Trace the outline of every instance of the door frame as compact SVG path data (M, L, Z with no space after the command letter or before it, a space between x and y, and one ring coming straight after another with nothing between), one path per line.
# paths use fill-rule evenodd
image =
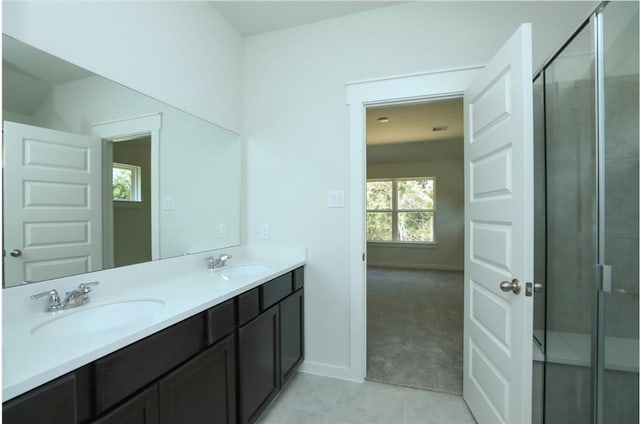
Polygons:
M147 115L125 118L93 124L91 126L92 133L99 137L102 141L110 143L116 139L137 138L141 136L151 136L151 141L151 248L152 260L161 259L160 244L160 168L160 131L162 127L162 114L156 113ZM111 190L103 190L104 194L103 202L105 217L103 224L103 252L109 252L104 260L110 260L113 267L113 224L112 199ZM111 149L103 148L106 160L112 161ZM110 177L105 177L105 181L111 181Z
M350 359L347 378L356 381L363 382L366 376L367 329L366 282L366 125L366 108L373 106L430 101L446 98L462 97L467 87L484 66L472 66L470 67L439 70L426 73L357 82L347 84L347 103L349 107L350 125L350 219L351 224L350 235L350 334Z

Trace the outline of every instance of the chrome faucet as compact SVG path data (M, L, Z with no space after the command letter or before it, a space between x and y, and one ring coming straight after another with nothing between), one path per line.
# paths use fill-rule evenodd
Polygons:
M91 301L89 295L91 291L91 286L99 285L99 282L92 282L80 284L78 288L66 293L65 299L61 303L59 293L54 289L44 292L36 294L31 296L31 299L38 299L45 296L49 296L47 303L45 307L45 312L53 312L67 309L83 305Z
M212 256L204 259L207 261L207 265L210 270L214 270L214 269L223 267L226 265L226 261L227 261L233 257L229 254L220 254L218 258L215 258Z
M89 294L92 290L90 286L94 286L99 284L99 282L92 282L80 284L78 288L67 293L62 305L62 309L66 309L75 307L83 305L90 302Z

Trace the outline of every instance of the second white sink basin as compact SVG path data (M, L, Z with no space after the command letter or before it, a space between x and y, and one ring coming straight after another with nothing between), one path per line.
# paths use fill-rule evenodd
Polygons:
M112 330L121 327L130 325L136 322L150 318L157 310L164 306L164 301L153 299L138 299L132 300L115 302L92 306L91 304L80 306L76 309L62 312L60 316L51 319L32 328L31 333L36 335L61 337L67 335L83 335Z
M219 275L223 277L229 279L234 278L238 278L260 274L268 271L272 268L270 266L258 264L249 264L245 265L226 266L218 270Z

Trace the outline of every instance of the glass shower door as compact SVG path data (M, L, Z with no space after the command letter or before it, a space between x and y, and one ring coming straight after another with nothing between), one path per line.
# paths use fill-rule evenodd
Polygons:
M595 347L596 259L597 212L596 203L597 186L596 159L595 64L594 23L592 19L564 48L545 69L544 79L546 143L546 310L544 419L545 424L592 423L594 414L594 370Z
M599 398L598 423L638 424L638 311L638 242L638 206L639 178L638 167L639 87L638 2L611 2L604 8L599 17L601 50L603 54L600 66L603 70L598 84L601 89L600 138L600 198L601 207L600 230L600 263L610 266L610 278L606 272L600 303L605 311L600 311L603 321L600 326L603 331L600 342L603 353L599 366L598 390Z

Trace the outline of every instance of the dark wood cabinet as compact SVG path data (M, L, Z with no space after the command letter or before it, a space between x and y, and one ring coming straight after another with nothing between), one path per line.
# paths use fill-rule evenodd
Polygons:
M159 389L159 407L162 424L181 424L185 423L194 424L235 424L235 340L234 335L230 335L161 379L158 385Z
M280 385L283 386L293 374L303 359L304 355L304 290L300 289L283 300L280 304L279 318L280 326Z
M152 386L129 399L102 417L95 421L95 424L160 424L158 405L158 391L157 384L153 384Z
M277 305L265 311L256 318L238 329L238 362L239 384L239 420L241 424L254 423L278 392L279 388L279 306Z

